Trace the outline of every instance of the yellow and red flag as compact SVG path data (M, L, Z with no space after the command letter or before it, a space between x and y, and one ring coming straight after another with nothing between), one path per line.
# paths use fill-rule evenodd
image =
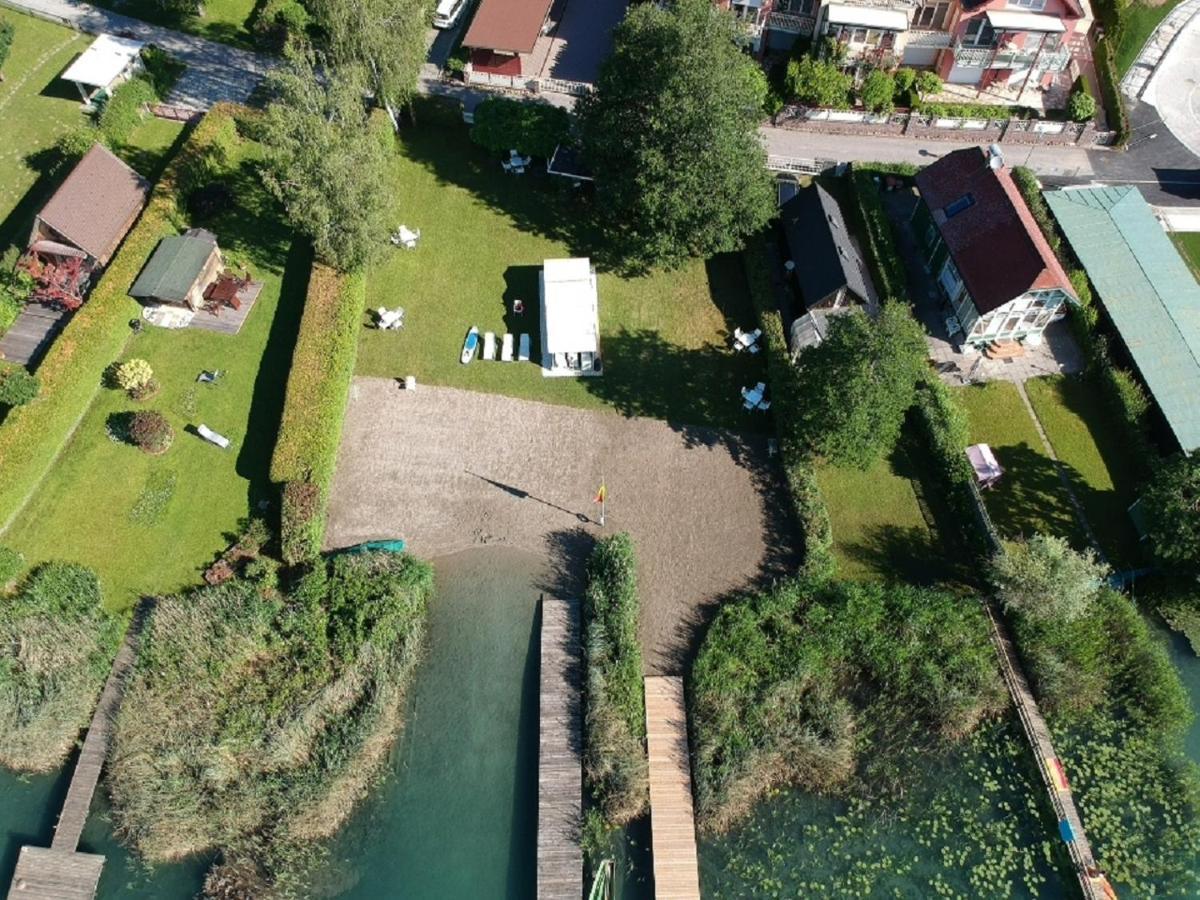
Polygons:
M599 488L593 501L595 503L604 503L607 495L606 486L602 483Z

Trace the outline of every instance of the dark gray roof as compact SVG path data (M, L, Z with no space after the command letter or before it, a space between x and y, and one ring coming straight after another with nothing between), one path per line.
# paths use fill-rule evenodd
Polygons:
M864 263L852 240L837 201L820 185L816 184L800 191L780 208L781 221L805 304L813 304L843 287L847 287L865 302L871 298Z
M183 235L164 237L128 293L135 298L148 298L178 302L183 302L199 277L217 243L214 235L202 229L191 229Z

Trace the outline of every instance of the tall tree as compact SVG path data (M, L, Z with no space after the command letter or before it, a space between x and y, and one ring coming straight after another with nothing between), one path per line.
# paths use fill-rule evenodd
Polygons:
M330 60L336 66L361 65L367 74L369 85L380 105L386 109L394 127L398 127L396 109L409 102L416 91L418 78L426 53L425 41L432 13L430 0L313 0L312 11L326 34Z
M1091 550L1077 552L1061 537L1038 534L1026 541L1020 541L994 556L989 568L990 578L997 591L997 595L1006 608L1035 621L1054 621L1071 622L1086 614L1094 603L1109 573L1108 567L1099 561Z
M796 439L811 451L837 464L856 466L864 469L895 447L906 413L915 401L916 386L925 369L926 347L924 334L903 303L888 300L875 321L859 310L832 317L824 341L802 352L798 362L804 391L794 426Z
M733 17L707 0L677 0L670 4L647 3L633 6L615 31L613 52L602 68L594 92L577 106L586 154L595 175L602 216L620 257L633 268L675 267L688 258L735 250L774 215L774 192L757 132L765 96L764 81L755 73L756 64L743 50L742 32Z
M1160 468L1143 494L1146 511L1148 537L1155 553L1164 562L1200 569L1200 458L1178 457Z
M372 127L363 100L364 77L359 67L327 68L317 77L314 56L303 52L270 74L268 84L273 98L265 114L263 144L270 148L265 183L283 203L293 227L310 237L319 258L343 272L361 269L381 246L385 231L387 155L384 140L391 136Z

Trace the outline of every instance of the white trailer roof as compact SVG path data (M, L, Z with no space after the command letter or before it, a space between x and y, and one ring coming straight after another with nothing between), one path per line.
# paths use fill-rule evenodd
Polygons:
M63 79L93 87L107 87L127 68L131 61L137 57L144 46L144 42L102 34L73 62L63 74Z
M552 354L561 353L598 352L598 302L596 280L588 258L545 259L542 274L542 301L543 351Z

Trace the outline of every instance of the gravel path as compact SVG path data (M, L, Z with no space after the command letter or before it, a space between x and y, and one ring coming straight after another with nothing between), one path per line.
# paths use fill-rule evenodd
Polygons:
M526 401L446 388L424 387L408 393L387 379L355 379L332 496L327 544L332 548L381 537L404 536L414 554L430 559L478 545L506 544L545 555L548 570L536 589L563 596L581 591L582 562L597 536L620 530L630 531L637 546L642 607L641 632L649 674L682 673L699 638L697 629L720 599L794 569L792 530L781 510L782 493L777 471L766 462L764 439ZM603 476L609 492L606 527L601 530L593 497Z

